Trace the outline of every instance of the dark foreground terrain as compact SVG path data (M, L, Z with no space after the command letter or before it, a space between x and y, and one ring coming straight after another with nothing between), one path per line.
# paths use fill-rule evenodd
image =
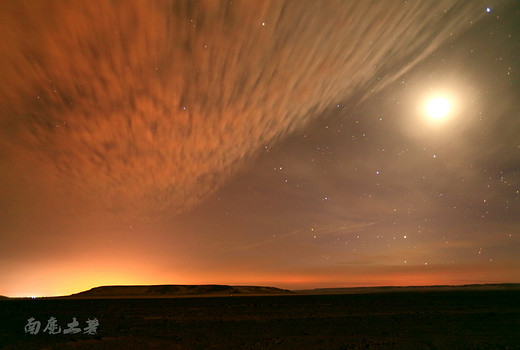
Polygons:
M520 290L463 290L459 291L436 291L353 294L216 297L125 299L72 299L0 300L0 348L5 349L210 349L520 349ZM82 334L62 334L74 317L78 320L80 328L84 329L87 320L96 318L99 322L96 335ZM34 335L24 333L24 328L31 316L42 323L39 333ZM59 335L43 332L51 315L55 318L62 331Z

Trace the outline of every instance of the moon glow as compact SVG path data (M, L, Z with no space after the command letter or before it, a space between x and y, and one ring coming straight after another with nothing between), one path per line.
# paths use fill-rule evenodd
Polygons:
M438 98L434 98L429 101L426 107L427 114L431 117L435 119L439 119L442 118L447 115L450 110L450 103L447 99L440 97L436 97Z

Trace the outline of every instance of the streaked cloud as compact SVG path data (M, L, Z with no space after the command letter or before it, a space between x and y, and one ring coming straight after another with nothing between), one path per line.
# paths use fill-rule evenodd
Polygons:
M46 206L33 198L54 194L62 203L81 203L87 212L94 208L119 215L143 218L171 216L191 208L217 189L262 147L273 143L306 124L335 103L356 104L388 85L441 44L464 32L482 13L482 1L389 2L301 1L135 1L42 2L30 1L4 2L0 10L0 76L0 142L2 195L1 206L21 215L31 206Z

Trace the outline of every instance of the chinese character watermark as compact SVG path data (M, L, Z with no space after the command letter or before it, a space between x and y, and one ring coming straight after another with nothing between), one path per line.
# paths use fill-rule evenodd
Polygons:
M25 327L25 333L33 334L34 335L38 333L40 329L41 325L41 322L34 319L36 318L30 318L29 317L28 322L26 326Z
M60 328L57 324L57 319L54 317L50 317L48 321L46 326L43 331L44 333L48 331L49 334L59 334L61 331L61 326Z
M68 328L63 330L63 334L75 334L81 332L81 329L76 327L80 324L79 323L74 316L73 319L74 320L70 323L68 323Z
M78 327L80 325L76 318L77 317L73 317L71 322L67 324L67 328L63 329L63 333L61 326L58 325L58 321L53 315L47 320L47 324L41 333L56 334L75 334L83 332L83 334L93 335L97 335L97 329L99 325L99 321L95 318L91 319L87 319L86 323L86 327L82 328ZM41 322L37 320L33 317L28 319L24 329L25 333L35 335L39 333L41 326Z
M99 323L97 319L95 318L92 320L88 319L87 322L87 327L84 328L84 334L94 335L97 334L97 328L99 325Z

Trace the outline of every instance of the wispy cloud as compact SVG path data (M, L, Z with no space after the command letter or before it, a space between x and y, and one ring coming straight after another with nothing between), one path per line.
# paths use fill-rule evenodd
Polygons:
M389 2L373 1L349 2L251 1L247 2L171 1L5 2L0 12L1 33L0 52L0 151L2 168L29 169L1 179L15 186L8 193L30 206L33 197L43 193L26 193L24 183L35 183L53 191L65 202L74 199L86 206L133 217L173 215L191 208L217 189L258 149L291 133L338 101L354 103L383 88L441 44L470 26L482 10L481 1L457 2L447 0L431 2Z

